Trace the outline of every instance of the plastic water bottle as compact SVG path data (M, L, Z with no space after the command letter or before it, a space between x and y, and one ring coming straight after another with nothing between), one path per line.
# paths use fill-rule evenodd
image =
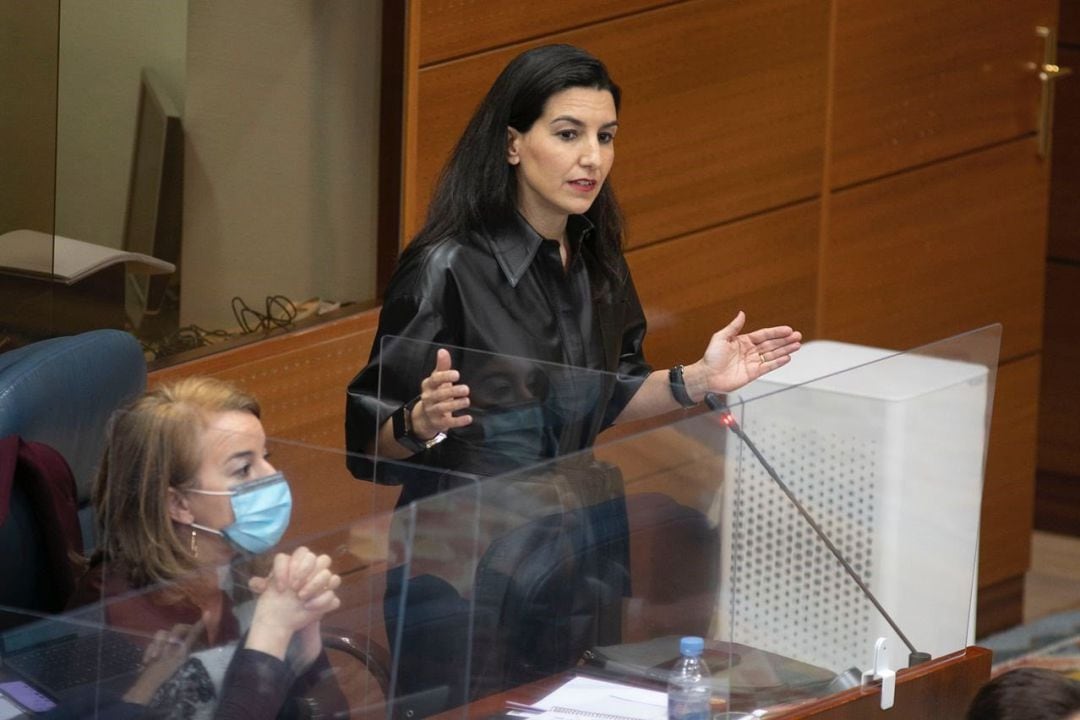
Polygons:
M711 676L710 672L701 656L704 648L703 638L690 636L681 638L680 645L681 656L670 673L668 684L668 720L710 720Z

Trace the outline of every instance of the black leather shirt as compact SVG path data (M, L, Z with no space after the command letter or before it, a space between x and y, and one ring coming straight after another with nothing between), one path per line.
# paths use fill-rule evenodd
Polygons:
M515 225L494 236L444 240L419 253L406 253L388 288L369 362L348 385L345 440L350 453L363 453L386 418L420 392L420 382L434 369L436 349L446 347L470 390L473 425L451 433L448 440L413 458L409 462L484 476L589 447L599 432L612 423L650 372L641 349L647 325L627 267L621 263L621 280L600 297L593 297L589 265L595 261L589 248L590 222L572 215L567 226L571 262L564 270L557 242L543 238L518 215ZM415 487L399 474L377 472L377 482L406 484L399 505L453 485L449 482L418 481ZM348 465L356 477L372 478L374 468L366 459L352 456Z

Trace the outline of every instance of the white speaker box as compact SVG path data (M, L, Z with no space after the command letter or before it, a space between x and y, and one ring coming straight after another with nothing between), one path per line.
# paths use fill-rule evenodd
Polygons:
M747 386L728 401L746 433L835 544L917 649L937 656L963 648L973 642L978 532L987 427L989 369L984 365L828 341L807 342L788 365ZM891 668L906 667L908 650L749 451L733 433L726 437L722 522L723 560L718 624L721 637L839 671L855 666L865 669L872 665L875 638L888 637Z

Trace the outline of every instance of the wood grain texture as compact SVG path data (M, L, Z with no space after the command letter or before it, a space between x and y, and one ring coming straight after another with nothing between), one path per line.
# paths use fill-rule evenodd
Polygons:
M976 637L981 637L1022 624L1025 585L1023 576L1017 576L1002 581L990 586L983 586L979 588L977 604Z
M700 359L711 335L727 324L741 308L747 314L748 329L786 324L810 332L815 322L819 202L813 201L626 253L649 324L645 355L657 369Z
M1062 48L1059 52L1059 64L1073 68L1074 75L1057 82L1055 93L1055 115L1053 136L1048 251L1049 257L1080 262L1080 48L1070 49ZM1080 298L1080 293L1076 293L1074 300Z
M403 248L418 229L426 213L427 191L422 192L416 178L421 159L419 155L420 123L419 106L420 60L420 16L416 2L407 3L404 21L406 30L404 44L405 62L403 72L403 98L404 108L402 145L400 243ZM430 130L424 126L424 135Z
M1060 0L1059 35L1059 41L1063 43L1067 43L1080 46L1080 0Z
M1029 569L1034 503L1039 372L1039 356L1031 356L1001 365L998 369L984 483L980 532L979 585L985 587L1022 575Z
M896 680L895 703L888 711L880 708L880 688L857 688L823 698L790 711L769 715L780 720L891 720L959 719L964 717L968 706L978 689L990 679L992 653L984 648L970 647L915 667L898 670Z
M1043 40L1034 35L1036 25L1053 25L1057 15L1055 0L964 2L952 0L838 0L835 93L831 187L843 186L1033 132L1036 127L1040 84L1030 63L1043 61Z
M1063 535L1080 536L1080 476L1040 470L1037 472L1036 487L1035 519L1034 525L1037 530ZM1069 554L1069 562L1073 562L1074 554Z
M525 0L422 0L417 3L420 7L420 64L426 65L576 28L646 9L672 4L674 0L594 0L588 3L581 3L574 0L557 0L541 3Z
M833 195L821 280L823 286L820 328L825 338L889 348L910 348L995 322L1005 325L1000 358L1005 361L1040 349L1042 334L1043 270L1046 230L1047 180L1046 166L1034 157L1028 140L1022 140L841 192Z
M1080 304L1080 266L1054 262L1049 262L1046 269L1046 305L1043 368L1040 392L1038 466L1043 470L1080 477L1080 315L1077 311Z
M543 42L569 42L586 48L604 61L623 90L617 160L612 178L629 220L628 246L646 244L818 194L823 151L827 4L824 0L758 0L752 3L718 3L693 0L582 29L544 37ZM417 229L437 175L478 102L506 63L533 42L424 69L419 74L418 114L409 121L419 129L414 164L405 168L406 197L413 197L405 222L408 237Z
M376 330L379 312L376 308L302 331L290 333L151 372L147 380L150 387L192 375L209 375L230 381L255 395L262 405L264 426L269 435L335 448L344 447L344 387L366 362ZM298 403L311 404L336 392L332 404L321 404L320 410L308 410L298 415L292 411Z

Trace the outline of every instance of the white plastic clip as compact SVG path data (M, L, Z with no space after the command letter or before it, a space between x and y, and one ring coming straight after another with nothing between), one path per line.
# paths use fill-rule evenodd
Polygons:
M865 671L862 675L862 685L865 686L880 683L881 687L881 709L886 710L893 706L895 693L895 671L888 668L886 638L882 637L876 640L874 652L874 665L872 670Z

